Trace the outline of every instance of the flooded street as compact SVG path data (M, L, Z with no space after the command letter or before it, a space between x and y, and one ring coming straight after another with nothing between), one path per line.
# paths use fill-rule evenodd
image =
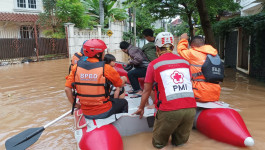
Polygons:
M41 127L55 119L71 109L71 106L66 97L64 90L65 76L67 75L69 66L68 59L55 60L24 64L0 67L0 114L0 150L5 149L5 141L9 138L27 129L35 127ZM255 145L250 148L240 148L212 140L195 130L193 130L188 143L180 147L176 147L168 146L167 149L172 150L182 149L191 150L210 150L214 149L223 150L236 150L240 149L257 150L265 150L265 84L236 72L232 69L226 69L225 74L226 78L222 84L222 91L220 100L230 104L231 107L238 109L250 133L255 141ZM42 134L39 140L29 148L33 150L38 149L42 150L53 149L58 149L71 150L76 149L76 143L74 136L73 116L69 115L46 129ZM152 133L142 133L128 137L123 137L124 147L125 150L154 150L151 141Z

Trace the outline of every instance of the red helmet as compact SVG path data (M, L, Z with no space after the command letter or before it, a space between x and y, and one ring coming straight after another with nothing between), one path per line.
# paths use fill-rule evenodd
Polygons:
M104 52L104 51L107 47L105 43L102 40L98 39L89 39L91 40L87 40L83 45L83 49L84 55L90 57L94 57L96 54Z

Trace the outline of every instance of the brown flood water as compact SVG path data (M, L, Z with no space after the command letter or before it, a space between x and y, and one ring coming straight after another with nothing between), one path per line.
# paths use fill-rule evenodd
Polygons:
M59 60L53 60L34 63L0 67L0 121L0 149L5 149L4 144L7 139L29 128L40 127L48 123L70 110L71 106L67 100L64 91L65 76L68 74L68 59L61 59ZM223 150L236 150L240 149L257 150L265 150L265 144L265 84L253 79L247 77L230 69L225 70L226 76L225 80L222 84L221 100L228 103L234 108L238 109L248 128L255 141L255 146L248 148L241 148L222 143L208 138L197 131L193 129L188 143L180 147L167 146L167 149L172 150L182 149L191 150L210 150L214 149ZM76 149L76 143L73 132L73 116L69 115L60 121L47 128L42 134L39 140L29 148L33 150L38 149L42 150L53 149L57 149L72 150ZM123 137L124 147L125 150L154 150L151 141L152 133L142 133L128 137Z

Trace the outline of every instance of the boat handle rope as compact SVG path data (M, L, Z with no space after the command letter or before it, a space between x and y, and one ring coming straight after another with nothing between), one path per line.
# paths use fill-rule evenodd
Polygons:
M80 124L79 126L82 116L83 118L83 113L81 114L80 115L77 111L77 115L79 118L77 124L77 128L81 129L87 126L89 124L87 122L84 124L80 126Z

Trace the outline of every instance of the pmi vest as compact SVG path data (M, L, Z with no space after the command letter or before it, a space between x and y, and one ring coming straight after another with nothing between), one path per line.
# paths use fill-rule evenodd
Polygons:
M204 65L194 65L192 66L199 67L201 71L193 74L192 75L194 81L204 81L214 83L222 82L224 77L224 67L223 63L220 58L218 54L215 56L213 56L209 54L207 54L206 59L203 64ZM196 78L200 76L202 75L203 75L205 79L198 79Z
M107 102L108 97L105 87L106 80L104 76L104 67L105 63L102 61L96 63L92 63L82 59L83 57L77 62L77 68L75 74L75 79L74 86L77 92L76 94L80 101L82 108L88 107L91 106L100 105L106 102Z
M181 109L186 108L191 108L196 107L196 103L194 97L190 75L189 64L187 61L176 55L169 53L170 54L165 54L161 56L159 56L163 58L159 58L153 61L156 63L153 65L155 73L155 81L157 82L156 91L157 98L156 100L158 109L164 111L169 111ZM156 61L160 59L162 61Z

